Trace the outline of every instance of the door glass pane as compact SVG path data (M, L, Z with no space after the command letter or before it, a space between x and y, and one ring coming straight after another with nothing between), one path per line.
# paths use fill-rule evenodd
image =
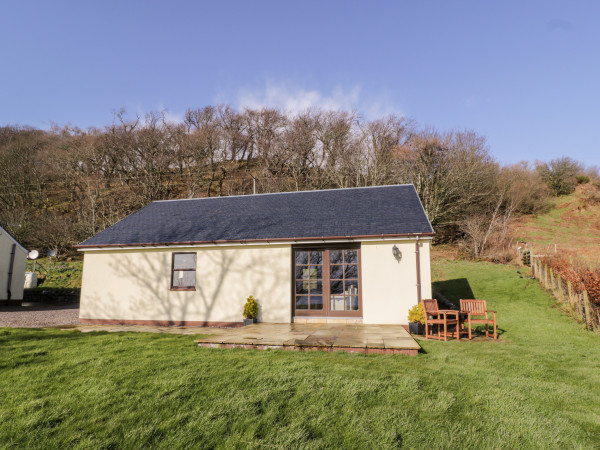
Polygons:
M307 296L298 296L296 299L296 309L301 310L307 310L308 308L309 301L309 297Z
M344 257L345 261L344 261L346 264L351 263L357 263L358 261L358 251L356 250L345 250L344 253L345 253Z
M310 264L322 264L322 251L311 251L310 254Z
M342 265L331 265L330 268L330 278L333 279L342 279L343 277L343 270L344 266Z
M350 297L346 297L349 309L350 310L357 310L359 309L358 296L348 296Z
M345 310L344 297L344 295L331 295L331 310L336 311L341 311Z
M308 264L308 252L306 251L297 251L296 254L295 261L296 259L296 264Z
M343 280L332 280L330 283L330 287L331 291L329 292L333 295L334 294L343 294Z
M322 294L323 292L323 290L322 281L321 280L317 281L311 282L310 289L310 293L311 295L316 294Z
M303 269L307 268L308 267L298 266L297 266L295 270L295 279L298 280L302 279L303 277Z
M330 264L342 264L343 262L343 254L342 250L331 250L330 253Z
M348 295L358 295L358 280L346 280L345 283L345 294Z
M308 294L308 283L307 283L303 281L297 281L296 284L296 294Z
M345 268L345 278L358 278L358 266L356 265L346 265Z
M311 270L311 278L322 279L323 277L323 266L319 265L320 266L310 266Z
M322 296L312 296L311 294L310 299L310 309L313 310L322 310L323 308L323 300Z

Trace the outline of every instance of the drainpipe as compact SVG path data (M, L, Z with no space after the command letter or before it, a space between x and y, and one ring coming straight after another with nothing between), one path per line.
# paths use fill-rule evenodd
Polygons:
M11 252L9 268L8 273L7 294L7 302L11 300L11 293L12 277L13 273L14 261L16 249L16 244L14 244L13 243Z
M417 289L417 299L418 303L421 303L421 278L420 261L419 238L419 236L416 236L415 252L416 256L416 267Z

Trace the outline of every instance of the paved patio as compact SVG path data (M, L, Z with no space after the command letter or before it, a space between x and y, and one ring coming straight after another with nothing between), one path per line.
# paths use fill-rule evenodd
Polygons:
M196 335L207 335L207 337L194 341L201 347L223 348L278 349L305 351L315 350L328 352L335 351L370 354L401 354L416 355L420 349L419 345L401 325L327 324L281 324L259 323L251 326L236 328L192 327L136 326L112 325L78 325L74 327L82 332L104 331L109 332L143 332Z
M416 355L420 349L419 345L401 325L325 324L278 324L260 323L241 328L219 329L219 332L205 338L196 340L199 346L204 347L266 349L273 348L278 349L295 350L343 351L353 353L378 354L401 354Z

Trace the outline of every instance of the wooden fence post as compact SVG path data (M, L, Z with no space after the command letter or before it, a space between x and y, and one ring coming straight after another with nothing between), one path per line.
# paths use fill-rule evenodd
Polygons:
M588 294L586 290L584 290L583 293L584 304L585 310L585 316L586 328L591 329L592 329L591 317L590 312L590 306L589 301Z
M544 288L547 289L548 289L548 275L547 264L544 264Z
M574 302L573 291L571 281L567 281L568 293L569 298L569 302L572 309L574 306Z
M562 274L558 273L557 278L557 283L559 300L564 301L564 293L562 283L561 275Z
M554 274L552 266L550 269L550 287L554 292L555 287L554 278Z

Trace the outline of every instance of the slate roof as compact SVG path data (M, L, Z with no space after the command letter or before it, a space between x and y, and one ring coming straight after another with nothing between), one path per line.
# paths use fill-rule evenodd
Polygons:
M413 185L394 185L388 186L235 196L180 200L155 201L75 247L84 249L88 247L191 244L218 242L268 241L297 241L315 239L365 238L371 236L382 236L433 235L434 233Z

